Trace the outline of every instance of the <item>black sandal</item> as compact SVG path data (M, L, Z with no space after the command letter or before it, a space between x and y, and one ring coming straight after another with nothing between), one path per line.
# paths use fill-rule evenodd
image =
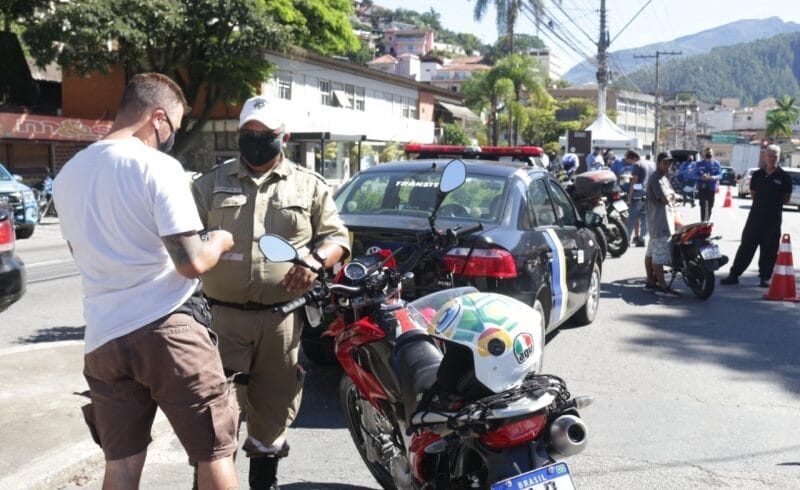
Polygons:
M672 296L678 297L682 295L680 292L669 287L666 287L656 286L656 291L662 293Z

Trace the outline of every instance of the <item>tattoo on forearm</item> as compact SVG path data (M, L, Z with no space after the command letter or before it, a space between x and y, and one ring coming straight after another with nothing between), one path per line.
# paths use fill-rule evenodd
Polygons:
M200 254L202 246L198 235L195 231L163 237L163 241L169 254L176 266L183 265L189 263Z

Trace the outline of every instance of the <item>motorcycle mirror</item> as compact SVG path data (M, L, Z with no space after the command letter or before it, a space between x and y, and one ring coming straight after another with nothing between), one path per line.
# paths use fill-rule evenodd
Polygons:
M279 236L266 234L259 239L258 246L263 255L271 262L291 262L295 263L300 262L297 251L288 241Z
M443 170L439 185L440 192L444 193L448 193L460 187L466 180L466 167L463 161L455 159L448 163Z
M444 199L447 193L451 192L463 185L466 180L466 166L462 160L454 159L447 163L443 170L439 183L439 190L438 190L434 207L429 218L429 222L432 228L435 219L435 215Z

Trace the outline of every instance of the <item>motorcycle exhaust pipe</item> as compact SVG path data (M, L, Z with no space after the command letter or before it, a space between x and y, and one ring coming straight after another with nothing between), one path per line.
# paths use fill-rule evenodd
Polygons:
M584 450L588 441L588 429L585 423L576 415L570 414L559 416L552 424L550 430L550 439L554 452L564 457L574 456Z

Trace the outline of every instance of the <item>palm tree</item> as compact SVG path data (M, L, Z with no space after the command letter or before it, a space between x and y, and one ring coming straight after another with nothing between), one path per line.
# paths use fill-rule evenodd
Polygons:
M776 109L772 110L767 113L767 123L766 132L767 136L781 137L788 138L792 136L792 129L800 116L800 109L796 104L796 99L787 95L783 95L780 99L776 100Z
M509 39L509 54L515 53L514 34L515 28L517 21L526 2L526 0L492 0L497 12L496 22L499 36L508 35ZM544 4L543 0L527 0L534 15L538 37L539 33L540 20L543 15L544 8ZM476 0L473 14L476 21L482 20L488 7L490 0Z

